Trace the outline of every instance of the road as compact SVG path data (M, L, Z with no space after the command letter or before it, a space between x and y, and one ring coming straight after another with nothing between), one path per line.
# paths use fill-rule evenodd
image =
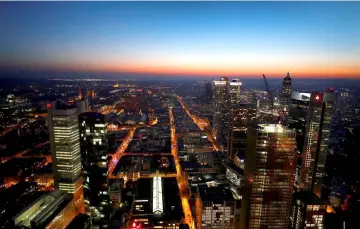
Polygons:
M148 125L143 124L145 125L125 126L117 126L113 125L109 126L107 131L110 132L112 131L117 132L115 131L129 130L125 138L114 154L110 155L111 157L112 155L112 159L109 165L108 171L108 175L110 179L116 178L119 176L115 176L114 177L113 172L117 164L120 159L125 153L125 151L133 138L135 132L137 128L144 127L150 127L151 125L155 125L157 124L157 120L156 118L156 122L153 122ZM138 156L142 155L146 156L149 154L145 152L146 153L139 153L141 154L134 153L128 154L131 155ZM164 177L166 176L168 175L164 175Z
M114 154L112 155L112 159L109 166L108 170L108 174L109 178L113 178L113 171L115 168L117 163L124 153L128 146L131 141L132 140L137 127L135 125L134 127L130 127L130 128L127 135L122 143L118 148Z
M40 155L40 156L35 155L31 156L22 156L25 154L32 151L32 150L40 148L45 145L49 143L49 141L46 141L46 142L38 144L34 149L28 149L21 151L16 154L12 156L2 158L2 163L4 163L14 158L41 158L46 157L47 161L47 163L50 163L51 161L51 155L43 156Z
M17 124L12 126L7 127L7 129L6 129L1 132L0 131L0 136L4 136L5 135L11 131L15 129L21 129L28 125L28 122L24 122L24 123Z
M200 118L196 115L192 115L188 109L180 96L177 96L177 98L180 104L181 104L185 111L195 124L197 124L200 129L204 131L207 136L208 140L213 144L213 149L217 151L218 151L222 150L222 147L216 140L213 136L211 132L209 124L207 122Z
M185 218L185 222L189 225L190 229L195 229L194 222L190 206L188 201L189 195L189 190L186 181L187 178L184 175L184 173L182 173L181 168L179 161L178 149L177 140L173 115L172 108L169 108L170 123L171 131L171 152L174 158L177 174L177 181L180 192L183 210Z

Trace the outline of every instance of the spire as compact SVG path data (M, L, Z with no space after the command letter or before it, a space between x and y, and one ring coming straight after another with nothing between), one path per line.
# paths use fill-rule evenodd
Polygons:
M288 71L284 79L288 79L291 80L291 77L289 72Z

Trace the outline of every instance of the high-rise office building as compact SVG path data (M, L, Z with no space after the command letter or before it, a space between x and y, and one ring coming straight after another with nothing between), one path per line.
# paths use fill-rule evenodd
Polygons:
M213 131L214 137L220 141L223 145L227 144L228 133L229 127L229 113L230 109L229 104L229 99L228 78L226 77L221 77L221 79L216 81L212 81L214 82L214 102Z
M255 132L250 133L255 140L252 153L246 152L253 156L246 159L244 175L245 175L243 195L240 220L241 228L258 229L266 228L271 229L280 229L287 228L289 221L290 212L295 174L295 132L281 125L275 124L260 124Z
M216 186L206 185L197 185L196 206L196 216L195 218L196 228L201 229L213 229L217 228L226 229L231 229L235 228L235 221L236 201L233 196L228 185L220 184Z
M287 73L287 74L283 80L282 85L281 103L282 107L285 111L288 111L290 102L291 94L291 78L289 73Z
M12 114L13 116L13 112L15 105L15 95L13 94L8 94L5 100L5 103L3 104L1 104L1 112L0 116L6 118L11 118Z
M205 98L209 100L213 99L212 98L212 89L211 82L207 81L205 81L204 88L205 86L205 91L204 89L205 94Z
M302 191L298 192L295 192L293 196L292 207L291 209L289 229L324 229L324 222L326 209L327 201L319 198L313 192L307 191Z
M240 103L241 97L241 86L242 84L239 79L233 79L229 84L230 99L230 103L231 107L233 107L238 104Z
M78 119L78 110L75 105L62 104L58 102L53 102L48 104L47 103L48 113L48 119L47 121L49 132L51 150L55 189L74 194L74 199L82 199L82 180L81 175L82 171L81 166L81 158Z
M331 91L327 92L317 92L311 93L309 111L307 121L305 140L303 152L303 159L301 171L301 181L306 189L313 191L317 196L321 197L321 192L325 167L326 157L328 146L328 142L330 134L331 128L332 116L334 111L335 93Z
M97 219L101 220L106 215L103 211L106 207L106 206L110 204L108 192L108 181L107 172L108 168L107 157L107 135L105 117L102 113L87 112L79 115L80 145L84 178L84 198L85 208L87 212L91 213L92 218L96 221Z
M295 179L295 185L298 185L300 181L300 173L302 162L302 158L300 155L302 154L305 141L306 128L309 109L310 105L310 101L311 93L300 92L296 91L291 91L291 99L289 108L288 119L287 123L289 128L296 131L296 137L297 155L298 155L296 172Z
M303 148L306 130L307 120L310 105L310 101L311 93L293 91L291 94L291 99L289 108L288 123L288 127L296 131L297 150L300 154L303 150Z
M77 100L76 105L79 114L84 113L89 111L89 107L88 100L86 99L80 99L82 100Z
M228 149L228 153L232 161L238 166L244 170L244 166L246 158L245 151L246 153L246 146L248 129L253 127L256 122L256 114L257 110L256 105L252 104L239 104L233 107L232 106L230 125L230 129Z

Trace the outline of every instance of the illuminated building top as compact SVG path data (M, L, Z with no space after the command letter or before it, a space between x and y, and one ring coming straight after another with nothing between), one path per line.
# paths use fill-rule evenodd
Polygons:
M152 200L153 198L152 207L153 213L158 214L162 214L163 212L163 199L162 182L161 177L154 177L153 180L153 185Z
M270 133L281 132L281 133L286 131L282 125L278 124L259 124L259 128L260 127L266 132Z

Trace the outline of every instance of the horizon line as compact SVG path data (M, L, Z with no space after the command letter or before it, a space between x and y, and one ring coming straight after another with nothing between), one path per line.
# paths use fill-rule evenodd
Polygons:
M198 73L186 72L167 72L159 71L161 72L151 71L112 71L102 70L88 69L90 70L82 69L50 69L34 67L16 67L0 66L0 78L6 78L5 74L12 74L21 72L34 73L44 74L45 73L52 74L50 73L61 74L107 74L107 78L112 77L108 74L115 74L121 75L128 74L132 76L141 77L151 76L166 77L177 77L175 76L189 78L193 77L202 78L206 78L229 77L233 78L235 77L248 78L250 79L259 77L261 79L263 74L268 78L284 78L288 72L289 72L292 79L360 79L360 75L353 75L333 74L305 73L296 74L296 71L286 71L282 73L279 72L266 74L268 73L233 73L225 72L223 74L215 73L214 74L197 72Z

